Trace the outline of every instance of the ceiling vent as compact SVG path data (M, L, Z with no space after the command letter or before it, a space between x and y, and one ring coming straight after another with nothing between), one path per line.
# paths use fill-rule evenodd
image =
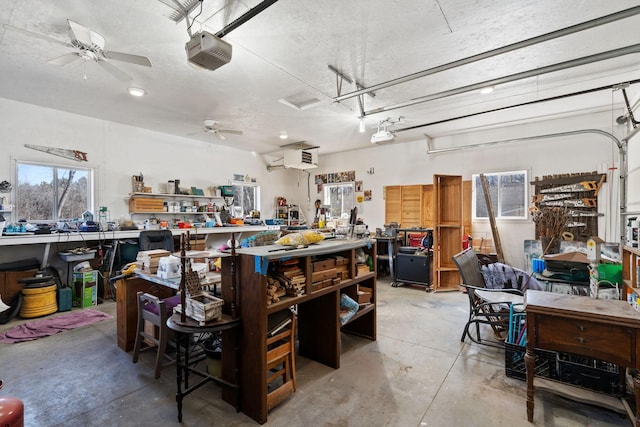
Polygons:
M318 167L317 153L316 150L284 150L284 159L283 163L285 168L291 168L304 170Z
M187 56L189 62L207 70L214 70L230 62L232 55L232 46L214 35L203 31L196 34L186 43L185 48Z

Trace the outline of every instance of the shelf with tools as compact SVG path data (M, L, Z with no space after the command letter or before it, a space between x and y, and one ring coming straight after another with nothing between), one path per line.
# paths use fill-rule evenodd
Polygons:
M569 218L562 234L563 239L568 240L586 241L589 237L598 235L598 217L602 215L598 211L597 198L602 185L606 180L606 174L594 172L537 177L530 184L534 186L535 192L532 198L531 212L535 213L551 209L563 210ZM543 225L536 221L536 240L544 235Z

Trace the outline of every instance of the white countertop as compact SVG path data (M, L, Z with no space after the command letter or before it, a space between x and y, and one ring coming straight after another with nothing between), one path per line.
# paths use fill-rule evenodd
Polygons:
M323 240L319 242L300 249L284 250L288 247L280 245L270 245L245 248L241 248L237 250L237 254L245 254L263 258L269 260L274 259L278 259L286 257L299 257L313 255L320 255L342 251L366 246L371 244L375 241L371 239L331 239L327 240Z
M89 232L81 232L42 234L38 235L32 234L4 236L0 236L0 246L23 245L34 244L96 241L120 239L137 238L141 230L127 230L125 231ZM280 226L231 226L227 227L198 228L182 229L171 229L173 235L179 235L189 231L191 235L224 234L251 232L256 232L270 230L277 230Z

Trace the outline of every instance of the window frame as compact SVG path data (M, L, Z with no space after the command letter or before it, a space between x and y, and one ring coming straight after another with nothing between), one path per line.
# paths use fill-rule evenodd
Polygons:
M486 177L495 176L498 178L498 190L497 188L498 197L497 201L492 200L492 204L497 205L499 211L501 204L501 177L507 175L513 175L520 174L524 176L523 183L523 204L522 206L523 216L506 216L501 214L501 212L494 212L495 219L514 221L525 221L529 219L528 205L529 195L528 170L513 170L509 171L483 173ZM482 201L484 204L484 194L476 191L477 186L477 182L480 178L480 173L472 174L472 220L475 221L489 220L489 216L477 216L477 205L478 197L482 197Z
M253 209L244 209L244 198L241 199L239 205L242 209L243 214L242 218L249 216L249 214L252 210L261 211L261 188L259 184L255 182L233 181L230 185L234 187L234 196L233 201L231 207L231 214L234 214L233 207L238 206L237 201L238 203L237 197L235 197L236 192L236 188L240 187L244 189L248 187L253 188L255 193L255 201ZM244 190L241 191L244 192Z
M87 186L87 205L83 212L87 210L91 212L95 211L96 184L95 180L96 170L93 166L81 166L65 164L34 161L29 161L15 160L14 168L15 186L13 195L15 202L15 206L14 213L16 217L15 222L19 217L33 223L47 223L61 221L67 221L77 219L81 219L82 215L72 218L58 218L57 214L58 194L57 196L58 180L58 170L63 169L74 170L86 172L88 181ZM52 186L53 190L52 211L52 218L46 219L39 219L23 218L20 214L20 182L19 178L20 174L20 169L21 165L51 168L53 181Z
M350 212L352 208L356 206L355 181L348 181L350 182L329 183L323 184L323 205L330 207L331 220L341 219L345 219L342 215L346 215L347 221L349 218ZM338 215L335 214L331 208L330 189L333 187L351 187L352 191L352 199L351 208L346 211L342 212ZM341 204L342 205L341 209L344 208L344 201L342 201Z

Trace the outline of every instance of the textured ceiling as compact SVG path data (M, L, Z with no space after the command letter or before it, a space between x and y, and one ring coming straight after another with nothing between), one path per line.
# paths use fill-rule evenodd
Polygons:
M105 49L147 56L152 68L110 61L134 78L131 82L121 82L90 61L78 61L63 67L49 64L45 61L73 50L0 26L0 96L11 99L217 144L223 144L261 153L275 153L281 145L301 140L318 147L321 154L371 146L370 138L380 120L405 118L388 129L397 130L433 122L442 123L396 132L396 143L423 139L425 134L436 137L488 126L543 119L554 113L566 115L611 108L612 101L619 105L624 101L620 92L610 90L455 120L453 118L640 78L639 54L632 53L559 71L541 74L498 85L492 94L482 95L474 90L364 117L366 132L358 133L360 110L357 97L335 102L335 96L355 91L355 84L339 80L327 66L334 67L354 82L367 87L640 5L640 1L556 0L524 1L502 0L280 0L223 38L233 46L232 62L214 71L198 70L187 63L184 46L189 37L184 19L177 23L170 19L172 0L5 0L0 15L0 23L67 41L67 18L99 32L106 40ZM375 96L361 96L365 112L503 77L639 43L640 14L614 22L375 91ZM190 30L215 33L260 2L256 0L207 0ZM244 135L226 135L224 142L211 133L202 132L204 119L215 119L222 128L242 130ZM296 100L319 99L318 105L301 111L277 102L284 97ZM128 86L143 87L148 95L135 99L125 92ZM639 92L633 84L628 91L633 100ZM282 130L289 134L287 142L278 138ZM197 5L190 17L199 14Z

